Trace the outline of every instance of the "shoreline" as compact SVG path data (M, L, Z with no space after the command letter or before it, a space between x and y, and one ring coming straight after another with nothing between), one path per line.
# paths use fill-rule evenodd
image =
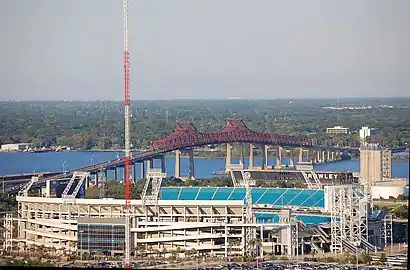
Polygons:
M68 150L36 152L14 151L0 151L0 153L20 153L39 154L46 153L73 152L78 153L85 152L83 153L91 152L100 153L98 152L105 153L103 152L118 153L123 152L123 150L117 150L105 149L101 150L97 149L91 150ZM197 152L195 158L221 158L225 159L226 155L225 153L218 152L203 154L205 152ZM397 161L410 161L410 155L403 155L401 156L392 156L392 160ZM139 149L130 151L133 153L138 152L136 153L147 151L146 149ZM173 152L168 152L170 153L165 155L168 157L175 157L175 154ZM298 159L298 156L292 157L286 157L282 156L283 159ZM187 158L190 156L187 154L180 154L181 158ZM240 156L231 154L231 158L236 158L234 159L240 158ZM360 160L360 158L355 157L346 160ZM263 157L263 155L258 155L254 154L254 157L258 158L259 157ZM269 155L268 158L276 158L276 155ZM247 159L249 158L246 154L243 158ZM343 161L342 159L337 161Z

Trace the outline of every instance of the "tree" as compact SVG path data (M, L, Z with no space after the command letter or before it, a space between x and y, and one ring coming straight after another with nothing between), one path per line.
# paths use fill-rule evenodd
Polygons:
M386 254L384 253L383 252L380 256L379 261L382 265L383 264L387 261Z
M164 247L161 252L164 256L165 259L167 252L168 254L168 250Z
M370 264L370 263L372 260L372 258L369 253L364 253L360 255L359 262L366 264Z
M98 199L99 197L99 191L97 187L95 186L91 186L93 187L88 187L85 192L85 198L90 199Z
M177 252L174 248L171 252L171 259L174 260L177 258Z
M177 255L176 253L178 259L179 258L180 254L182 251L181 247L178 246L176 250Z
M408 218L408 209L407 205L401 205L393 209L393 211L394 215L398 217L399 218Z
M193 121L199 131L217 131L223 127L227 118L242 118L250 128L256 131L269 132L280 134L308 135L321 143L327 140L332 143L337 144L340 140L345 146L352 141L358 146L357 133L363 124L378 128L380 136L370 137L376 142L391 146L399 144L410 143L410 105L410 99L404 99L398 100L390 99L377 102L393 103L394 108L381 108L373 104L373 108L362 110L330 110L322 107L331 106L337 106L337 100L302 100L296 101L292 104L287 104L280 100L268 100L252 101L248 100L212 101L200 101L196 100L186 101L133 101L130 107L139 109L133 111L132 122L131 142L138 148L146 148L152 141L170 133L176 121ZM80 149L103 148L123 148L123 105L119 102L0 102L0 130L4 131L0 139L0 144L6 143L31 142L36 146L59 145L65 145ZM324 133L326 128L335 124L349 127L353 133L345 136L332 137ZM342 106L360 103L372 104L373 100L340 100Z

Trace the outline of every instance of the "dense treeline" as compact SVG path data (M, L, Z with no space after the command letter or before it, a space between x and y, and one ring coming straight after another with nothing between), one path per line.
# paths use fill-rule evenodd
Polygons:
M199 131L215 131L222 128L228 118L239 118L244 119L247 125L253 130L283 134L310 134L322 141L327 140L334 144L341 141L345 145L353 142L358 143L358 138L357 134L339 137L328 137L325 133L326 127L337 125L349 127L353 133L357 133L361 126L366 125L379 129L380 135L374 139L388 145L410 142L410 99L388 100L340 100L339 105L350 105L365 104L369 105L382 104L397 106L393 108L375 108L363 110L338 110L324 109L325 106L336 106L338 100L295 100L291 102L284 100L227 100L223 101L209 100L142 101L132 102L132 143L135 148L145 148L155 139L162 137L170 132L176 121L193 121ZM42 146L61 145L69 146L75 149L118 149L123 147L123 104L119 102L102 101L90 102L61 102L0 102L0 144L9 143L29 142L38 147Z

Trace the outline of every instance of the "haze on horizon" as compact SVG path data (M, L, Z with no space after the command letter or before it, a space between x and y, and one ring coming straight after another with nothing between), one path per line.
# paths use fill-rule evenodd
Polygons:
M131 61L132 70L131 79L131 99L221 99L232 98L255 99L300 98L379 97L410 97L410 1L404 0L385 1L381 0L294 0L290 1L258 0L161 0L130 0L129 17ZM105 0L69 1L43 0L2 0L0 4L0 27L2 40L0 44L0 100L123 100L123 21L122 1Z

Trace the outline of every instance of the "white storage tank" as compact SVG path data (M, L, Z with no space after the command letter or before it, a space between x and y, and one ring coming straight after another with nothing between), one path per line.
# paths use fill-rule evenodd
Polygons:
M388 199L391 197L396 198L400 195L405 195L406 186L404 185L399 184L391 182L377 182L371 189L372 193L372 197L375 199L380 199L380 198L384 199ZM407 192L407 197L408 195L408 190Z

